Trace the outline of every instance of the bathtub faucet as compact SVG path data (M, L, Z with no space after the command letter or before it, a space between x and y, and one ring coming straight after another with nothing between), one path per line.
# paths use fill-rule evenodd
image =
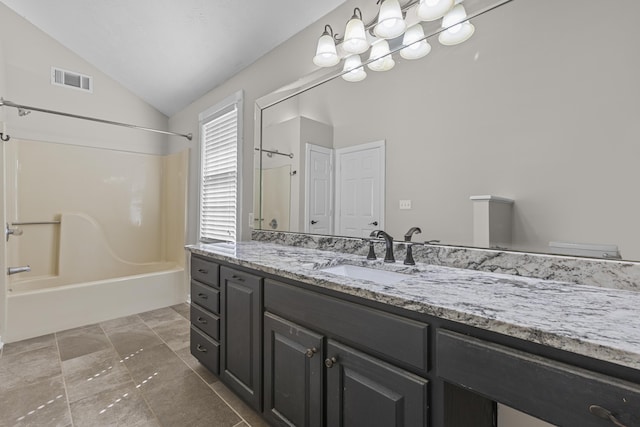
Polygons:
M19 273L28 272L32 271L31 270L31 268L28 264L27 266L13 267L8 267L7 271L7 275L11 275Z

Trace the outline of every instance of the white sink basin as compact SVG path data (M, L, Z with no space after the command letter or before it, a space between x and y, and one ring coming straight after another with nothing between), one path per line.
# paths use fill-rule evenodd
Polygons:
M376 269L365 267L343 264L320 269L320 271L353 279L366 280L385 285L392 285L411 277L411 275L389 271Z

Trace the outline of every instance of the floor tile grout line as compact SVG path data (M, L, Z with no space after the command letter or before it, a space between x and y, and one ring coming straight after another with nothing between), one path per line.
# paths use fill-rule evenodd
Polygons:
M250 427L250 423L225 399L209 384L185 361L173 350L155 330L155 329L148 325L147 324L144 319L141 318L144 324L151 329L170 350L179 359L199 378L236 414L241 419L240 423L244 422ZM168 307L174 310L177 314L177 311L171 307ZM235 427L237 424L233 426Z
M62 381L65 395L65 399L67 404L67 408L71 422L71 427L75 425L72 411L71 411L69 395L65 377L64 370L62 364L60 348L58 340L58 334L57 331L54 335L54 339L56 346L57 353L61 376Z
M210 385L208 385L215 394L226 404L231 408L231 410L239 416L242 421L232 427L235 427L243 422L245 422L247 426L251 427L250 426L250 423L229 403L222 395L209 384Z
M138 388L136 388L147 407L159 425L162 425L159 418L149 403L144 393ZM100 323L99 326L105 335L112 347L116 355L123 360L123 356L120 355L112 341L109 335L104 329ZM129 368L126 363L122 363L128 374L131 380L131 382L135 388L136 382ZM137 314L134 315L140 318L138 319L144 323L144 320Z

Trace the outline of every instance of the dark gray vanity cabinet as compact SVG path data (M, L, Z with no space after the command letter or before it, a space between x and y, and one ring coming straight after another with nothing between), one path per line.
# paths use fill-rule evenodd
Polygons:
M261 412L262 395L262 278L252 274L229 267L223 266L220 270L220 283L221 287L220 304L221 320L220 324L221 334L220 377L225 384L255 409Z
M617 425L627 426L640 426L640 386L636 384L487 341L441 329L436 334L437 342L438 376L453 384L461 386L560 426L601 427Z
M272 280L266 280L264 288L265 298L265 340L264 345L265 415L274 425L291 426L397 426L427 426L428 381L396 365L401 364L415 370L427 372L428 325L388 313L312 292Z
M327 382L327 426L352 427L362 426L375 427L398 426L427 426L427 381L422 378L330 339L327 346L327 357L325 361Z
M323 336L270 313L265 313L264 318L264 416L271 424L280 426L323 427L323 377L324 361Z
M215 374L219 374L219 357L220 353L219 330L219 293L219 264L203 258L191 256L191 292L192 302L190 310L191 327L190 332L190 351L200 362Z

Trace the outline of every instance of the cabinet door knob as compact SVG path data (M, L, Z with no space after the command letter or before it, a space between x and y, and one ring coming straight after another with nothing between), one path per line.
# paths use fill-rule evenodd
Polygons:
M197 319L198 323L203 324L207 324L207 320L206 319L202 317L198 317Z
M376 221L372 221L374 222L367 224L369 225L378 226L378 222Z
M206 353L207 351L207 349L199 344L198 343L196 349L200 352Z
M337 357L333 357L325 359L324 363L327 368L332 368L337 361Z
M232 279L242 282L246 281L245 280L243 277L237 275L233 275L232 278Z
M312 358L317 351L317 350L314 346L313 348L307 349L305 353L306 357L308 358Z
M311 224L314 225L319 221L313 220L311 220Z
M198 269L198 272L202 274L208 274L208 270L202 269Z
M208 296L207 295L203 293L199 293L198 296L199 298L207 300L205 299L208 299Z
M627 427L615 418L612 412L600 406L596 405L589 406L589 411L594 415L600 418L611 421L612 424L619 427Z

